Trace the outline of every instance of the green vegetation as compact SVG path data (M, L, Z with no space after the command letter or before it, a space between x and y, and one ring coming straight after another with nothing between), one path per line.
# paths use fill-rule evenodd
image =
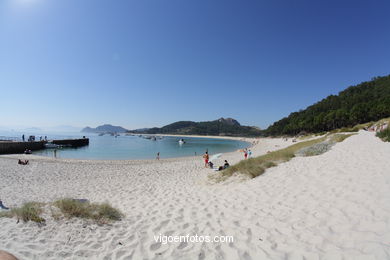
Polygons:
M301 149L323 141L327 138L323 137L312 140L301 142L290 146L286 148L268 153L262 156L241 161L237 164L233 165L226 169L220 172L219 176L217 176L218 180L216 181L223 181L237 172L238 173L248 175L251 179L258 176L265 172L266 169L275 166L279 163L288 161L295 156L296 152Z
M69 218L75 217L95 220L99 223L106 223L109 221L120 221L124 215L118 210L107 203L101 203L103 204L95 203L83 202L82 201L66 198L54 202L50 206L54 205L55 207L50 207L51 214L54 220L59 220L64 215ZM45 219L41 217L42 213L44 212L43 207L44 203L30 202L24 204L19 208L14 208L8 211L0 212L0 217L6 217L11 218L16 217L23 220L25 222L31 221L39 223L44 223Z
M295 153L296 155L305 156L314 156L322 154L330 150L331 147L338 142L342 142L343 141L347 138L355 134L355 133L351 134L337 134L329 135L329 137L324 141L301 149Z
M209 177L219 182L224 181L235 173L245 174L251 178L256 177L264 173L266 169L276 166L280 163L289 161L298 154L305 156L312 156L321 154L329 150L335 143L343 141L354 134L334 134L307 141L303 141L280 150L274 151L258 157L240 161L240 162L218 173L218 175Z
M374 78L370 81L359 84L360 85L350 87L336 95L331 95L316 104L312 105L301 111L292 113L289 116L278 121L265 130L265 134L274 136L281 135L295 135L303 131L311 133L317 133L336 129L346 127L344 130L356 131L360 128L349 128L352 126L372 121L376 121L382 118L390 116L390 75L388 76Z
M245 126L241 126L238 121L230 118L222 118L217 120L204 122L180 121L165 126L161 128L155 128L145 129L142 131L128 131L134 133L157 134L169 134L192 135L200 135L241 136L258 136L262 134L261 130L255 127Z
M41 203L33 202L28 202L24 204L19 208L15 208L9 211L3 212L0 213L0 217L7 217L11 218L16 216L18 220L20 219L24 221L25 222L31 221L39 223L44 223L45 219L41 217L42 212L43 212Z
M332 135L330 138L331 141L334 142L341 142L348 138L349 137L353 135L356 135L354 134L334 134L336 135Z
M58 200L54 202L54 205L58 207L65 216L70 218L73 217L91 219L95 220L99 222L105 222L111 220L117 221L122 219L123 215L120 211L114 208L107 203L100 204L96 203L83 202L72 199L66 198L64 199Z
M384 141L386 142L390 142L390 127L388 127L388 128L382 131L377 133L376 136L380 138Z

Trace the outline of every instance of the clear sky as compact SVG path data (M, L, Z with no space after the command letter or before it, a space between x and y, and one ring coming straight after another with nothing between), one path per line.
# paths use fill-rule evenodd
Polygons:
M63 125L92 126L107 123L132 128L160 126L180 120L206 121L224 117L233 117L243 124L264 127L294 111L301 109L331 94L335 94L347 87L378 76L390 74L390 1L330 0L263 0L31 0L0 0L0 125L49 126Z

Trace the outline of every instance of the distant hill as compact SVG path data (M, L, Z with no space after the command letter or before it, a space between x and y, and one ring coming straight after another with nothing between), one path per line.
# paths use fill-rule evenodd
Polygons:
M246 126L241 126L237 120L230 118L222 118L212 121L201 122L185 121L179 121L165 126L160 128L150 128L140 132L140 129L136 130L128 131L132 133L157 134L169 134L192 135L206 135L229 136L257 136L261 134L261 132L258 128L254 127Z
M80 131L82 132L89 133L104 133L108 132L115 133L124 133L128 131L128 130L120 126L114 126L109 124L105 124L95 128L87 127L86 127Z
M68 125L61 125L57 126L49 127L44 128L45 131L52 132L80 132L81 128L80 127L76 127Z
M343 127L350 127L359 124L378 120L390 116L390 75L387 76L374 78L370 81L362 83L356 86L352 86L342 91L337 95L331 95L317 103L312 105L301 111L292 113L288 116L276 122L265 130L266 135L294 135L302 131L313 133L332 130Z

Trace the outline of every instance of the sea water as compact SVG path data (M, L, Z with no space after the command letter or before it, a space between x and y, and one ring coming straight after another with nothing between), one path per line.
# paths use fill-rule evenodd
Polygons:
M176 137L166 136L161 139L153 140L138 136L134 136L122 134L116 137L109 135L100 136L96 134L78 133L42 133L34 135L38 141L40 136L44 137L47 136L48 140L55 139L81 138L85 136L90 139L89 145L77 148L65 148L56 149L57 158L89 159L96 160L115 160L138 159L155 159L159 151L160 155L160 159L169 158L190 156L201 155L208 151L210 155L214 154L234 151L249 146L247 142L237 140L214 138L180 137ZM54 157L54 149L43 149L45 150L33 151L33 154L51 157ZM17 132L1 132L0 136L19 139L23 133ZM182 146L178 141L183 138L185 142ZM26 139L32 133L24 133Z

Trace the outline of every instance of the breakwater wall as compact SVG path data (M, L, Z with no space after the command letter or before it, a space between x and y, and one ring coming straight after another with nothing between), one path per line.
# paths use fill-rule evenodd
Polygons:
M17 154L24 153L25 150L29 150L34 151L44 149L46 148L45 145L48 142L44 141L25 142L7 141L0 141L0 154ZM72 139L56 140L50 141L54 144L72 147L79 147L89 145L89 138L82 138L80 139Z
M79 147L89 145L89 138L82 138L80 139L72 139L56 140L52 140L53 145L54 144L68 146L75 147Z
M37 150L44 149L45 147L45 142L42 141L38 142L22 142L4 141L0 141L0 154L14 154L23 153L27 149L32 151Z

